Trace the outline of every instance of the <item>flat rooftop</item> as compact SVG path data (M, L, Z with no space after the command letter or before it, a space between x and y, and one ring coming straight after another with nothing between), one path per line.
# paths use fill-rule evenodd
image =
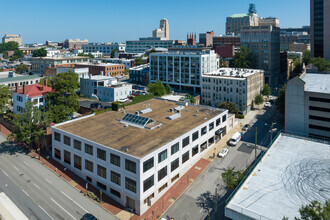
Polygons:
M215 71L203 74L204 77L220 77L243 78L256 74L260 74L259 73L264 71L260 69L252 69L234 68L220 68Z
M93 63L87 62L83 62L76 65L80 66L78 65L93 66L100 66L104 67L111 66L123 65L125 64L110 63Z
M308 204L313 200L317 200L323 203L330 198L330 144L316 142L301 137L295 137L285 134L281 134L270 148L239 189L226 207L226 215L228 218L231 211L247 216L253 219L282 219L284 216L293 219L300 216L298 211L301 206Z
M305 90L306 91L330 94L330 74L322 73L306 73L305 75L300 78L306 83Z
M223 111L219 109L188 105L181 112L181 117L172 121L165 118L175 113L168 111L180 105L176 102L167 101L155 99L152 99L147 101L125 107L125 113L135 114L135 112L148 108L152 108L151 112L144 114L140 114L140 116L151 118L158 123L163 123L160 127L152 129L142 128L131 126L125 127L125 125L119 121L126 115L121 111L110 111L83 119L56 126L59 129L73 134L114 149L118 150L138 158L140 158L144 156L179 137L185 133L200 125L210 119L222 113ZM128 151L125 150L127 147Z

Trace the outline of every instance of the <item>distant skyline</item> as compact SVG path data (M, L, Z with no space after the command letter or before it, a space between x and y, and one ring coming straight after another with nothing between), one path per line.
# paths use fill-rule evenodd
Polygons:
M171 40L185 40L188 32L200 33L213 30L216 35L225 34L225 27L226 17L239 13L247 13L250 2L256 4L257 14L261 17L277 17L282 28L310 25L310 0L278 0L274 1L264 0L210 0L205 2L193 0L169 0L165 1L149 0L138 1L134 0L119 1L107 0L38 0L0 0L2 19L0 23L0 38L5 34L20 34L24 44L31 43L43 43L47 40L54 41L63 41L68 38L75 39L87 39L91 42L124 42L128 40L136 40L140 37L152 37L152 30L158 28L160 19L167 18L169 22Z

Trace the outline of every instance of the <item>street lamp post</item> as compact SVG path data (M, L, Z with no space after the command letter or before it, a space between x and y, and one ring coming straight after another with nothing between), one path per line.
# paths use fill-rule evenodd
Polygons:
M270 143L272 143L273 137L273 132L276 131L276 127L274 130L273 126L277 123L276 122L272 122L271 125L268 125L266 122L265 125L270 126L271 130L270 128L270 134L271 132L270 136L271 134L270 139Z

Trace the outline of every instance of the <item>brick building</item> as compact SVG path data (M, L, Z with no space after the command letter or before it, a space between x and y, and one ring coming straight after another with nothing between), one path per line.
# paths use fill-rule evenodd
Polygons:
M110 76L123 75L125 71L125 66L124 64L120 64L106 63L97 62L95 63L80 63L75 65L76 67L81 68L89 68L89 73L93 75L102 75L102 73L106 76Z

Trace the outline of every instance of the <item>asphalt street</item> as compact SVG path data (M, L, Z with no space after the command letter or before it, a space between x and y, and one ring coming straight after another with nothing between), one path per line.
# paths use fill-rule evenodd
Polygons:
M71 220L79 219L86 213L91 213L99 219L118 219L110 214L94 202L86 197L74 188L71 185L34 159L27 155L19 148L11 144L1 143L6 139L0 134L0 190L4 191L15 203L29 219L34 219Z
M237 170L246 170L255 158L255 150L254 146L255 140L255 128L258 127L258 138L257 142L258 146L257 155L261 152L261 149L266 150L263 146L267 146L270 142L270 127L264 123L270 124L272 122L278 123L272 127L277 129L277 131L272 133L274 138L278 131L282 128L281 117L276 111L275 107L269 107L260 111L258 115L250 122L251 128L243 134L242 140L236 147L227 147L230 151L225 158L217 158L195 181L183 195L164 213L163 217L170 216L177 220L200 219L208 219L208 210L214 218L215 196L215 191L217 187L218 198L217 205L217 219L224 219L224 210L225 200L228 198L232 191L226 188L221 176L222 173L229 168L233 167Z

